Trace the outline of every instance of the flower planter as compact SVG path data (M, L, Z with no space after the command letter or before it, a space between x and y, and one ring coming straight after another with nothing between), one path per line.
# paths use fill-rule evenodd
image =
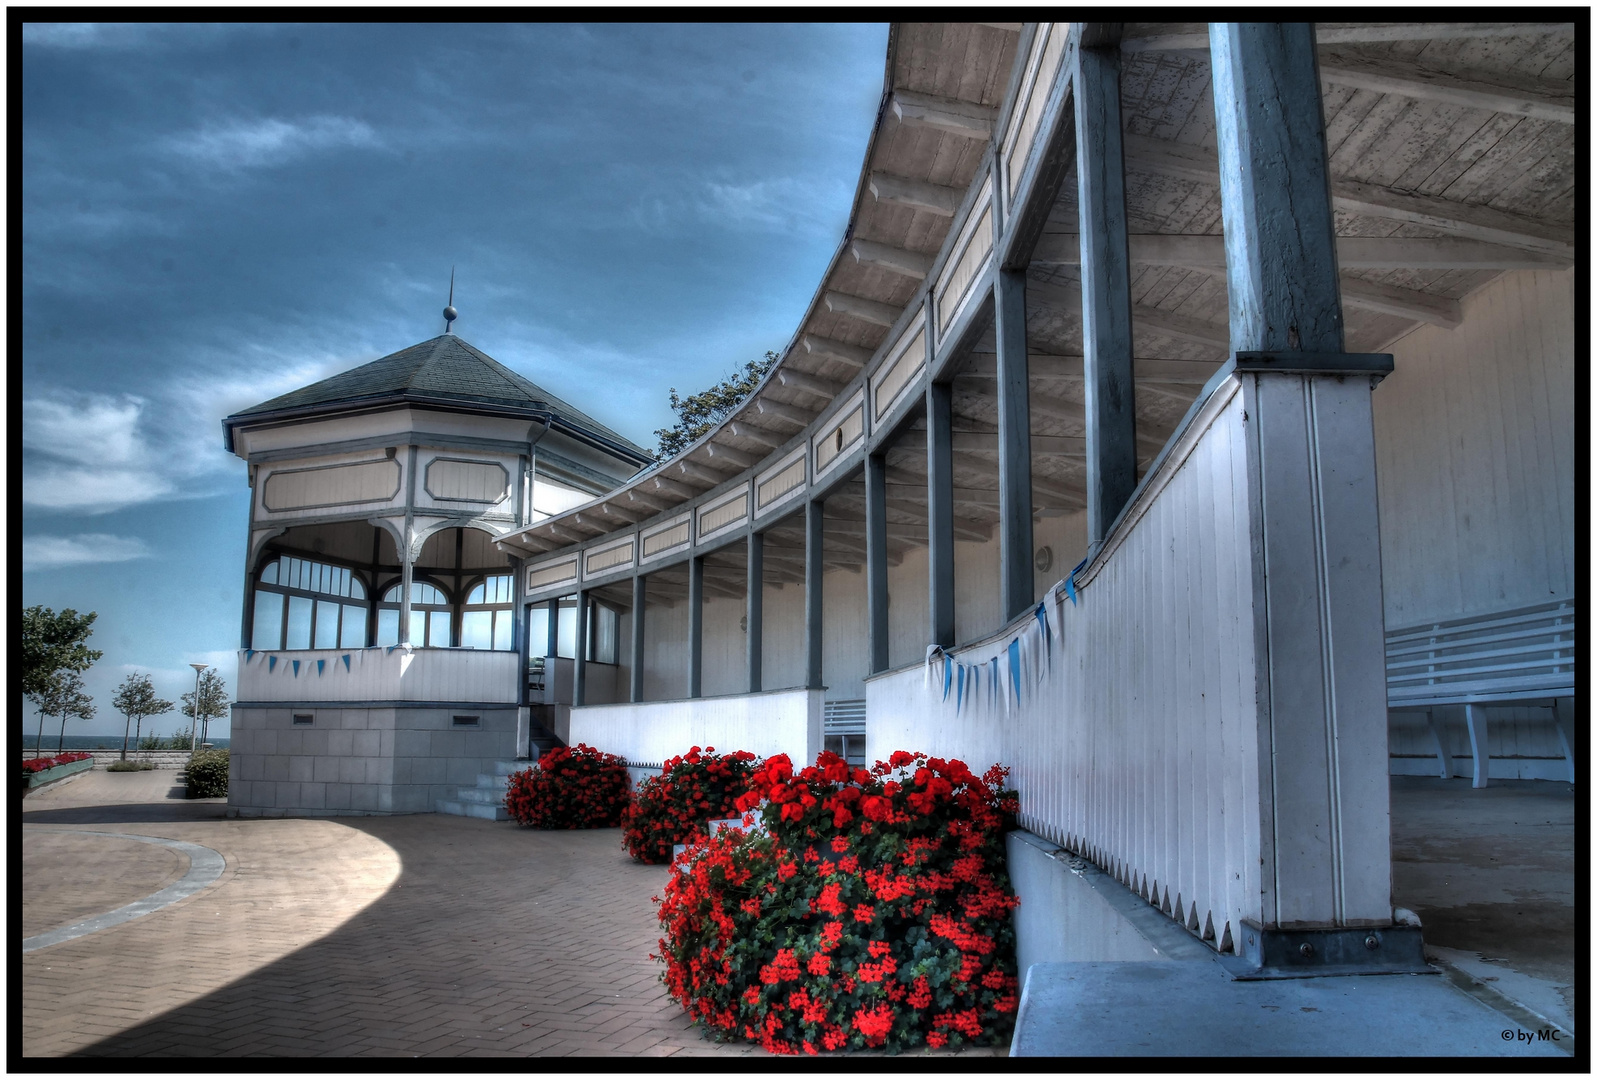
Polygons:
M95 760L92 757L56 766L37 772L23 774L23 785L25 790L32 790L59 779L93 768Z

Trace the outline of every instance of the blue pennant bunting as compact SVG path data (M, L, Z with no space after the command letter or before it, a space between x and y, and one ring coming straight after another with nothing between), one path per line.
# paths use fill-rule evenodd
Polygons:
M297 660L291 661L295 678L297 678L300 669L301 661Z
M244 650L247 664L252 659L255 652L253 649L247 648Z
M950 657L944 654L943 677L943 700L946 701L949 694L953 668L953 663Z
M268 655L268 667L269 675L274 669L278 659L276 656Z
M1076 565L1071 571L1065 582L1067 593L1074 607L1077 603L1076 594L1074 583L1074 577L1076 573L1083 569L1086 565L1088 560L1085 557L1081 562Z
M1020 700L1021 694L1020 655L1019 640L1018 638L1008 646L1009 666L1017 704Z
M966 676L966 670L964 665L958 664L957 669L956 715L960 710L963 702Z
M341 658L347 672L350 672L351 658L351 654L343 654Z
M320 676L324 674L326 661L323 659L318 659L316 662L318 674Z

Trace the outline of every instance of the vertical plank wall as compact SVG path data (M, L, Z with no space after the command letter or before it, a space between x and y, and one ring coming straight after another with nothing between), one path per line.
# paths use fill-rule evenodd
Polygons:
M958 710L915 669L868 680L868 757L875 759L901 748L960 758L979 770L998 760L1012 767L1011 781L1021 793L1023 826L1085 855L1185 924L1227 948L1241 918L1260 918L1258 711L1255 694L1251 563L1242 399L1234 382L1218 391L1211 423L1161 470L1168 478L1081 593L1080 604L1057 603L1062 638L1045 681L1016 707L979 701ZM962 650L960 660L979 663L1008 645L1005 637Z
M1454 330L1425 325L1392 345L1396 369L1373 394L1386 624L1388 629L1478 614L1573 596L1575 575L1574 286L1573 271L1516 271L1505 274L1463 301L1463 324ZM1493 709L1489 740L1493 776L1558 779L1567 776L1558 739L1545 709ZM1395 772L1433 775L1434 745L1421 717L1394 713L1391 736ZM1457 769L1468 772L1469 744L1460 707L1437 713Z

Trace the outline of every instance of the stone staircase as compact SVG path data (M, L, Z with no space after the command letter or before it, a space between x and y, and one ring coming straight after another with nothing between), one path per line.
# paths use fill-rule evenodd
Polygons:
M499 821L509 820L509 814L503 804L509 775L527 769L536 759L537 748L534 746L534 757L528 760L495 762L493 775L478 773L476 786L458 788L456 799L438 799L435 805L437 813Z

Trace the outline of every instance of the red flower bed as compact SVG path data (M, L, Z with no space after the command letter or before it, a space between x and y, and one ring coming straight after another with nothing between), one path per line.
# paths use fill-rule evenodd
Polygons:
M795 775L786 755L773 756L754 776L740 807L763 820L766 834L725 831L689 850L675 866L659 911L667 991L718 1040L744 1037L779 1055L845 1049L1002 1044L1010 1037L1019 997L1010 914L1017 905L1004 868L1003 833L1019 801L1002 786L1008 771L996 765L978 778L963 763L900 752L869 770L853 770L829 752Z
M542 753L534 766L510 776L504 803L513 820L530 827L548 829L606 828L618 825L629 798L629 778L623 759L580 743L574 747L558 747Z
M24 773L38 773L53 767L91 758L91 754L83 752L67 752L54 757L43 757L23 760L22 766Z
M734 816L738 798L747 792L749 779L755 770L756 756L743 750L718 756L710 746L702 751L695 745L688 754L664 761L662 774L642 781L622 819L624 847L638 861L655 864L669 862L674 844L694 842L704 837L706 821Z

